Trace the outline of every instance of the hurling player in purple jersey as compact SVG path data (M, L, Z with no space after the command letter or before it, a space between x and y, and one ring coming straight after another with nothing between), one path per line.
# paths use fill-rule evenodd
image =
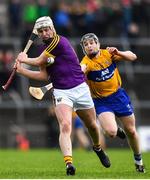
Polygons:
M66 165L66 175L74 175L76 169L73 164L72 155L72 143L70 138L72 129L72 111L75 110L78 115L83 121L88 129L90 135L93 141L93 149L99 158L104 167L110 167L111 164L108 157L102 149L100 143L100 131L96 122L96 115L93 103L88 85L85 83L85 79L84 74L81 70L78 58L69 41L64 37L57 34L53 25L51 18L47 16L45 16L36 20L35 27L38 33L38 37L42 39L46 46L45 50L38 57L34 58L29 58L25 52L20 52L16 60L17 72L29 78L37 80L51 80L54 90L55 110L59 125L60 130L59 141L60 146ZM39 71L33 71L25 68L22 64L23 63L30 65L39 67Z

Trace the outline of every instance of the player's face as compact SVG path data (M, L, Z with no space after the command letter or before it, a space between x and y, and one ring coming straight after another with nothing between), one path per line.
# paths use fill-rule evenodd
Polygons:
M95 55L99 52L100 44L93 39L88 39L83 42L84 49L86 53L88 56L92 55L96 54Z
M49 27L44 27L39 29L38 30L38 34L40 38L44 41L46 41L53 37L54 35L54 34L53 30Z

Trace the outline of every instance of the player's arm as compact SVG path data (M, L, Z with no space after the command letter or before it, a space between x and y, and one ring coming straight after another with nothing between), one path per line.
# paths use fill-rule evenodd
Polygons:
M60 39L61 38L57 35L55 36L54 37L49 45L43 52L41 55L35 58L29 58L26 53L22 52L19 54L17 58L18 60L19 61L26 64L34 66L39 66L39 67L47 64L49 59L50 56L51 58L51 53L52 53L54 49L56 49Z
M19 54L17 58L17 60L21 62L22 63L23 63L34 66L41 66L46 65L48 57L44 52L39 56L34 58L29 58L26 53L23 52L19 53Z
M88 64L88 61L85 56L84 58L83 56L83 58L80 63L81 69L85 74L88 72L88 66L89 68Z
M86 64L79 64L81 65L81 69L85 74L87 69L87 68Z
M25 68L20 61L16 61L17 71L20 75L21 74L26 77L32 79L41 81L44 80L42 81L48 80L48 74L47 74L45 66L41 66L39 71L33 71Z
M132 51L119 51L117 48L113 47L108 47L105 49L107 49L109 53L113 56L113 60L120 60L133 61L137 59L136 53L135 55Z

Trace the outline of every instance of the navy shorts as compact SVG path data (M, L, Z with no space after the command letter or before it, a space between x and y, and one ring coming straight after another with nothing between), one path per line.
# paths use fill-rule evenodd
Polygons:
M117 117L128 116L132 114L133 112L133 107L132 105L129 97L123 88L119 88L118 91L109 96L101 98L95 98L93 99L97 115L98 115L104 112L113 112Z

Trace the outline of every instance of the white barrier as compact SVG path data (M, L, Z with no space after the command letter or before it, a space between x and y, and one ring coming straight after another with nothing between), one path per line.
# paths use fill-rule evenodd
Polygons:
M150 151L150 126L140 126L139 125L138 130L140 141L141 148L142 152L145 152Z

